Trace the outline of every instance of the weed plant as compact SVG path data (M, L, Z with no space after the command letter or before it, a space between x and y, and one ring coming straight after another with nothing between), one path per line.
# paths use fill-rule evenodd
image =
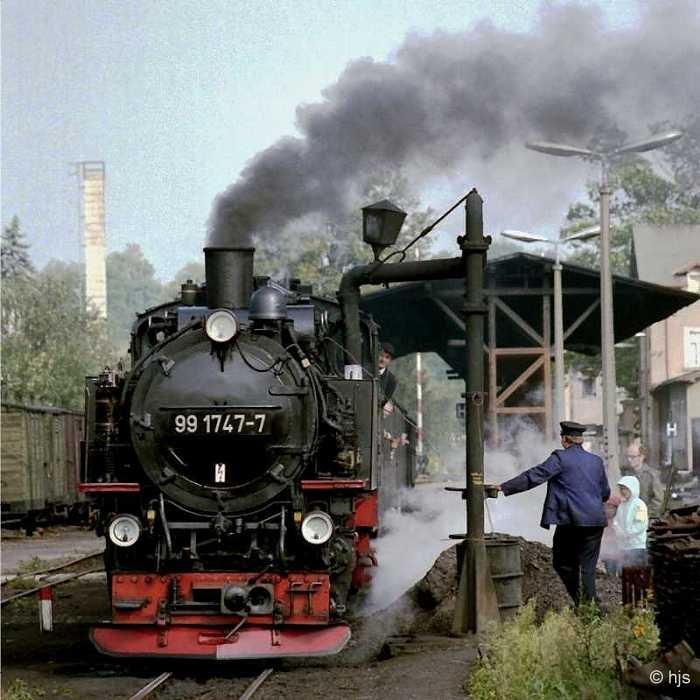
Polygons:
M621 609L602 617L597 609L582 607L576 613L568 608L561 612L550 611L540 626L536 625L534 601L530 601L513 621L492 629L487 633L484 658L476 662L466 686L471 700L621 700L632 699L637 696L621 682L618 661L632 655L645 662L655 656L660 641L650 608Z

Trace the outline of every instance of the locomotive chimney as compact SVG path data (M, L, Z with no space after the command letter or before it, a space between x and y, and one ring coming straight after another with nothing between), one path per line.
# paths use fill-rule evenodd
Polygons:
M254 247L205 247L204 251L205 257L205 269L207 292L207 304L209 308L227 308L231 309L244 308L248 306L253 287Z

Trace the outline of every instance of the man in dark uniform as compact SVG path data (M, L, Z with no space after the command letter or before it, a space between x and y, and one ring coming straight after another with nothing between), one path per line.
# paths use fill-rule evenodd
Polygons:
M560 423L562 450L555 450L544 462L501 484L497 488L508 496L534 488L544 482L548 482L541 522L541 526L548 529L550 525L556 525L553 541L553 566L560 577L575 604L581 601L597 600L595 584L596 567L606 518L603 503L608 500L610 493L605 467L601 458L586 451L582 445L585 426L578 423L565 421ZM579 588L582 577L582 596Z
M389 402L393 396L397 386L397 381L393 373L389 370L389 366L393 360L395 355L394 346L390 343L386 342L381 345L378 361L380 386L383 394L382 407Z

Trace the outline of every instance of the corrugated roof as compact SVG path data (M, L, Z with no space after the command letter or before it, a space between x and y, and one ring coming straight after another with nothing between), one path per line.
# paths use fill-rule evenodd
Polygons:
M398 356L419 352L437 352L451 366L461 373L464 361L464 350L451 345L448 341L464 337L460 325L464 281L457 279L400 285L362 296L361 305L381 325L381 336L395 345ZM686 291L620 276L614 276L615 341L621 341L699 300L700 296ZM509 306L538 332L542 332L542 306L537 295L531 294L553 286L553 259L522 253L514 253L489 262L486 269L486 286L512 291L510 295L503 297ZM597 270L564 263L562 274L564 297L564 324L567 329L599 296L600 277ZM598 308L566 338L565 349L591 354L600 352L600 313ZM533 346L535 342L510 323L497 322L497 344L500 348ZM513 290L523 290L523 294L512 294Z

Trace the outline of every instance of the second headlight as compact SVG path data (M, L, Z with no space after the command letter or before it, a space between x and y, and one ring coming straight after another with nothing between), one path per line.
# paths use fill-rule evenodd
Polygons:
M137 541L141 533L141 523L133 514L122 514L116 516L109 525L108 530L108 535L112 543L119 547L129 547L134 545Z
M302 536L307 543L320 545L327 542L332 536L334 527L331 517L326 513L322 511L313 511L305 516L301 525L301 532Z

